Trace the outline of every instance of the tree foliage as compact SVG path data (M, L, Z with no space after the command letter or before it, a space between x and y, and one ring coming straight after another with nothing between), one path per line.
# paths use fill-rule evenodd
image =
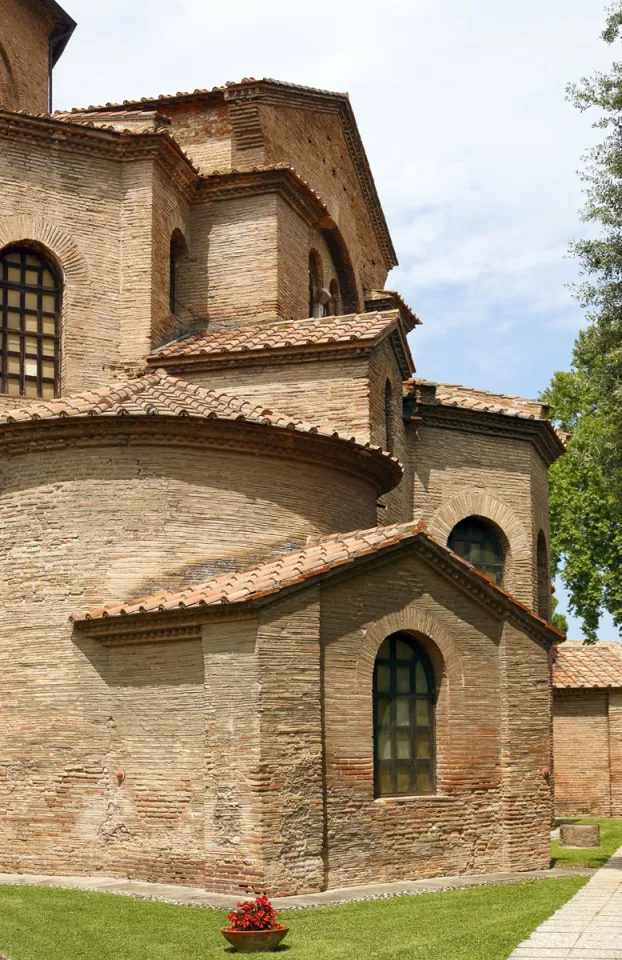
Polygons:
M592 237L574 242L571 250L579 262L582 279L575 292L587 312L587 326L576 340L570 372L557 372L543 398L553 406L553 418L560 428L571 433L567 455L553 465L550 473L553 568L560 573L569 591L571 608L583 621L586 640L595 641L601 614L606 610L612 614L616 626L622 626L622 174L622 63L614 62L609 73L599 73L568 88L567 98L581 110L595 109L598 114L594 126L604 131L604 139L588 153L581 176L587 186L583 221L596 225ZM622 28L622 0L609 9L603 38L609 45L620 41Z

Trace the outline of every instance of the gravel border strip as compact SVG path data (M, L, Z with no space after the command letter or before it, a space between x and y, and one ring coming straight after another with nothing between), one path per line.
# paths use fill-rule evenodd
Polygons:
M465 881L464 885L455 883L430 889L400 890L357 897L348 897L325 902L279 906L278 912L293 912L354 903L378 901L397 898L474 889L483 887L519 885L547 880L565 879L574 876L592 877L597 871L587 868L580 868L564 875L516 878L500 880L483 881L475 883ZM61 885L47 886L43 884L16 884L0 881L0 886L15 886L44 887L48 889L63 889L91 893L102 893L114 896L121 896L153 902L158 902L198 909L209 909L225 911L229 908L217 903L191 901L185 902L152 894L132 891L99 890L70 885ZM0 960L10 960L1 954Z

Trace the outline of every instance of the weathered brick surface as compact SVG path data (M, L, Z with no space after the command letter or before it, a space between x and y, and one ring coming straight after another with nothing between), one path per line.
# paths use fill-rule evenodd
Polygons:
M122 410L63 411L67 419L4 423L0 469L0 668L4 680L0 732L0 870L69 874L94 873L195 883L223 891L296 893L344 884L547 865L550 815L550 684L547 629L469 573L462 580L436 544L377 563L369 542L341 576L326 572L307 585L290 556L288 590L238 607L227 595L216 606L103 618L89 630L69 621L70 614L185 587L301 547L312 538L422 517L442 545L455 523L474 512L496 522L508 548L506 587L528 606L545 613L548 560L536 555L539 533L548 544L546 466L534 444L518 435L520 425L495 430L441 429L402 417L402 379L410 361L398 337L306 354L200 364L182 375L265 408L252 419L191 416L183 404L157 409L133 395ZM338 280L340 312L360 312L372 291L381 291L395 258L348 101L344 96L250 81L203 93L44 118L0 111L0 248L19 243L46 252L63 277L61 393L63 397L140 373L152 348L200 330L304 319L308 313L308 254L318 251L325 287ZM376 651L389 632L411 630L428 652L436 674L436 789L430 796L373 799L372 676ZM46 110L49 24L30 0L0 0L0 105L35 113ZM378 516L377 454L331 439L332 431L386 448L389 413L392 451L404 464L404 476ZM610 693L608 745L611 758L622 753L622 699ZM274 427L265 409L318 424L329 437ZM609 810L622 812L622 767L612 765ZM170 252L175 240L176 304L170 309ZM594 718L594 741L605 734L601 714ZM21 402L0 396L0 411Z
M9 110L24 110L31 113L45 113L48 108L48 84L49 66L48 39L54 25L52 18L46 12L41 4L33 0L1 0L0 5L0 105Z
M546 482L546 465L527 440L482 435L475 430L442 429L412 423L407 427L414 467L414 515L428 522L432 534L445 542L454 525L469 515L477 515L492 520L501 532L507 554L504 587L517 598L534 610L538 608L538 578L537 547L538 535L542 530L548 544L548 488ZM550 572L546 569L546 588L550 592Z
M561 817L583 815L599 817L620 816L622 812L622 692L614 690L584 689L554 690L554 728L555 794L556 815Z

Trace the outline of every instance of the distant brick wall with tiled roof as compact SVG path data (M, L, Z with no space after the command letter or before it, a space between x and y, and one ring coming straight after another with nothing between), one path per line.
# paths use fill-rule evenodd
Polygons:
M622 642L600 642L590 645L575 641L567 641L553 651L553 686L558 689L593 689L622 688Z
M414 378L407 385L408 391L417 395L421 403L445 405L479 412L492 413L521 418L547 420L549 407L539 401L511 395L496 394L485 391L456 384L447 384Z

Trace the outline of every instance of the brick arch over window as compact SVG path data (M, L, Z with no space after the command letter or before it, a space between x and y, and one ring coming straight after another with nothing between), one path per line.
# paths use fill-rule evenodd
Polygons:
M30 246L41 249L50 259L55 260L63 275L64 282L68 288L76 284L85 284L89 282L89 272L84 258L73 238L60 228L40 218L18 215L16 216L0 217L0 247L15 245Z
M480 517L493 523L501 532L507 541L508 550L505 562L504 588L515 595L522 602L533 605L533 591L532 582L533 554L529 532L509 506L483 491L466 491L443 503L428 523L429 533L442 544L446 544L453 528L461 521L471 516Z

